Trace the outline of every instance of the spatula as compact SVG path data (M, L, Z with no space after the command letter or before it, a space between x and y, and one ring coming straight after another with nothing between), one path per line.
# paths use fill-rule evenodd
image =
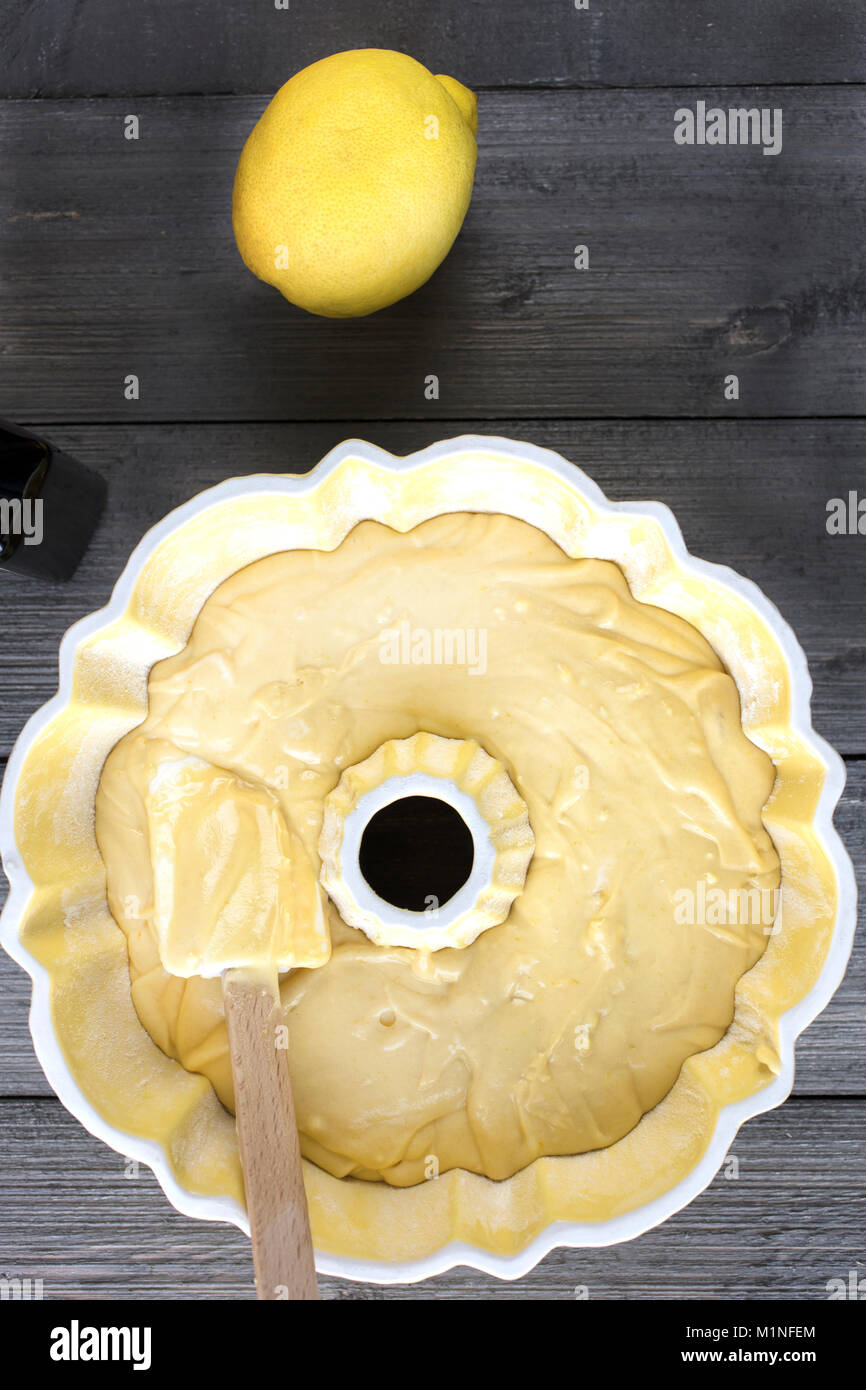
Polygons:
M312 1244L289 1071L286 1034L279 1006L279 972L298 967L315 968L329 959L330 943L314 871L298 838L290 828L273 793L199 759L186 757L163 762L151 780L146 804L154 882L154 920L163 966L175 976L221 976L233 1075L237 1126L259 1299L311 1300L318 1297Z

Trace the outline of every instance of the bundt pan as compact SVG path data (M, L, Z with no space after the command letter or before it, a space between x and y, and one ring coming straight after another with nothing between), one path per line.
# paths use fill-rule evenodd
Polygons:
M742 1122L783 1102L793 1085L795 1038L825 1006L842 978L852 941L856 901L852 868L831 821L845 779L841 760L810 728L810 679L802 650L775 608L750 581L688 555L672 512L658 503L610 503L586 475L552 452L498 438L463 437L399 459L357 440L342 444L305 476L251 476L232 479L193 499L152 528L135 550L106 608L77 623L61 642L59 692L26 726L9 761L0 803L0 843L11 890L2 919L2 944L33 978L31 1029L38 1058L58 1097L88 1130L119 1152L151 1166L173 1206L189 1216L246 1225L234 1122L207 1082L164 1055L141 1026L131 1000L125 938L108 911L104 870L94 835L94 799L103 762L114 744L145 716L150 666L183 647L205 598L231 573L268 554L292 548L333 549L361 520L374 519L402 532L444 511L499 512L523 519L549 535L569 556L611 559L621 567L636 597L690 620L714 648L739 686L744 730L776 763L776 786L763 816L782 860L782 926L736 989L734 1021L715 1047L688 1059L669 1095L613 1146L574 1157L541 1158L502 1183L457 1169L408 1189L332 1176L308 1162L305 1171L318 1268L324 1273L384 1283L416 1280L465 1264L505 1278L520 1277L555 1246L602 1246L634 1238L681 1209L712 1180Z

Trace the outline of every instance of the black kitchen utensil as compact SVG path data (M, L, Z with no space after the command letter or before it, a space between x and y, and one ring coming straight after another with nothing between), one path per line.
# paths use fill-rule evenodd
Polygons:
M26 575L60 581L71 578L90 541L104 505L108 485L99 474L28 431L8 421L0 419L0 566Z

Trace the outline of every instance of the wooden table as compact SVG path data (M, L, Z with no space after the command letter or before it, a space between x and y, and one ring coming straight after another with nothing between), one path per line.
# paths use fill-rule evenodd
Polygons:
M81 0L73 7L36 0L0 18L0 412L34 426L109 477L108 511L76 579L60 589L1 575L0 754L4 759L26 717L55 691L57 642L69 623L103 603L135 541L170 508L235 472L305 471L336 441L358 435L399 453L468 430L521 437L562 451L616 499L656 497L674 507L691 550L754 578L794 626L812 664L816 727L846 756L850 781L836 819L857 865L866 863L865 537L827 535L826 501L866 487L863 221L866 180L863 91L866 18L860 0L629 3L501 0L270 5L267 0ZM336 323L303 316L243 270L230 231L230 189L238 151L272 91L302 65L336 50L361 46L399 47L480 91L480 151L475 197L458 245L432 281L411 299L365 321ZM801 1040L794 1096L783 1108L749 1123L735 1141L739 1179L720 1177L684 1212L640 1240L604 1251L558 1251L513 1286L461 1269L420 1286L386 1290L323 1278L326 1298L572 1298L585 1285L591 1298L826 1299L828 1279L866 1274L866 954L860 941L838 997ZM28 980L5 956L0 963L1 1276L43 1279L45 1297L252 1298L249 1247L234 1229L185 1219L172 1210L147 1170L129 1174L123 1160L86 1134L54 1098L35 1060L27 1030ZM709 105L782 108L784 150L674 145L674 111L705 99ZM589 246L589 270L573 266L578 244ZM739 400L725 399L724 379L739 377ZM139 116L139 139L125 139L126 116ZM439 400L425 398L428 375L439 376ZM139 378L139 399L125 399L127 376Z

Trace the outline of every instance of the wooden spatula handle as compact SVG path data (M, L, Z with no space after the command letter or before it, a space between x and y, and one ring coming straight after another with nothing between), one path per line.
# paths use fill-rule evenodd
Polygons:
M286 1048L278 1046L277 1026L282 1022L277 1003L277 979L239 969L226 971L222 979L235 1091L237 1124L251 1234L258 1299L313 1300L319 1298Z

